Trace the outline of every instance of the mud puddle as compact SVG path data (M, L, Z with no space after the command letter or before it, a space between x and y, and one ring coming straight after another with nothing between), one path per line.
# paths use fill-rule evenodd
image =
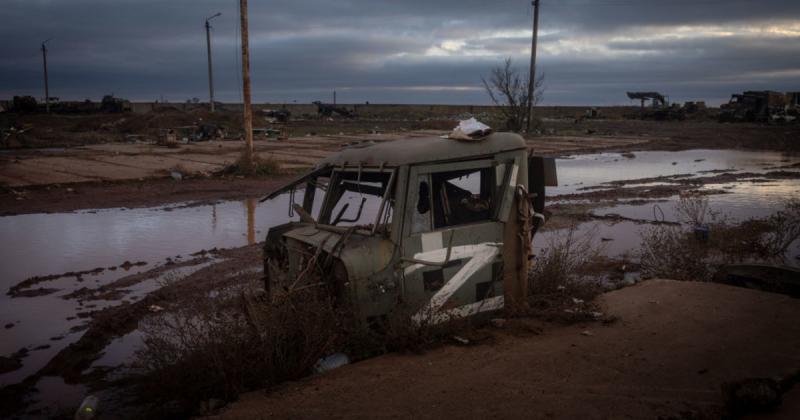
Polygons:
M677 152L654 151L629 153L605 153L577 156L557 160L559 186L548 190L549 203L558 205L560 213L568 213L579 235L593 233L597 245L602 247L605 255L617 259L635 257L641 243L641 234L658 222L674 223L678 221L677 208L680 192L691 191L705 195L709 203L709 210L730 221L767 217L782 209L787 199L800 197L800 157L773 152L764 152L729 150L688 150ZM546 247L550 237L565 231L563 220L557 229L544 231L535 239L535 248ZM795 241L787 252L786 260L789 265L800 266L800 241Z
M800 157L786 155L778 152L760 151L718 150L695 149L675 152L663 151L647 151L628 153L605 153L571 156L557 160L559 186L548 190L548 195L552 196L577 193L587 188L600 187L607 183L664 177L678 177L693 178L722 173L764 173L789 168L797 169L796 164L800 163ZM614 188L611 184L606 188Z
M255 199L196 206L188 205L135 209L86 210L73 213L39 214L0 217L0 253L5 257L0 272L0 356L17 358L23 367L0 374L0 387L19 382L40 369L61 350L80 339L92 313L114 306L138 301L160 287L166 278L186 276L215 262L208 250L245 246L262 240L268 228L288 219L289 195L261 204ZM127 344L110 348L103 364L118 361L112 354L129 354Z

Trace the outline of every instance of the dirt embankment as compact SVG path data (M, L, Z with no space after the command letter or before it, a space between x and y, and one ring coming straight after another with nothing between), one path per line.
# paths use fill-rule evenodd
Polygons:
M469 347L446 346L421 355L392 354L338 369L330 373L285 385L272 393L251 392L221 414L219 418L316 418L333 416L345 418L718 418L724 413L723 384L755 377L784 377L795 374L800 364L800 325L794 321L800 313L800 301L788 297L715 284L654 280L603 295L600 301L608 314L618 317L617 323L564 326L540 324L526 328L509 327L496 331L497 339L492 344ZM797 406L797 390L791 391L783 411Z
M585 120L578 123L565 119L545 121L544 131L558 136L583 135L590 133L594 136L624 136L639 137L652 140L636 148L640 150L670 150L674 151L692 149L737 149L770 150L800 153L800 142L795 140L800 137L800 123L770 125L750 123L720 123L708 120L696 121L657 121L614 119L604 120Z
M157 206L171 203L191 201L208 202L223 200L232 200L263 196L277 188L290 179L290 175L262 178L199 178L176 181L170 178L135 181L85 183L74 185L53 185L20 189L0 188L0 216L19 214L50 212L65 212L83 209L95 209L121 207L133 208Z

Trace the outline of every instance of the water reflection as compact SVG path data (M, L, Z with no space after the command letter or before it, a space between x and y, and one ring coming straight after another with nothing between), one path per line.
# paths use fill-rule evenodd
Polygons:
M568 159L557 159L559 187L548 189L548 195L555 195L576 193L579 188L600 185L611 181L630 180L685 174L695 177L708 175L707 171L729 170L736 172L746 172L763 173L782 165L790 165L800 161L797 156L788 156L778 152L762 151L716 150L697 149L677 152L657 151L635 152L633 158L627 158L618 153L605 153L574 156Z
M247 210L247 241L248 245L254 245L257 241L256 237L255 218L255 211L257 203L257 198L247 198L245 202Z

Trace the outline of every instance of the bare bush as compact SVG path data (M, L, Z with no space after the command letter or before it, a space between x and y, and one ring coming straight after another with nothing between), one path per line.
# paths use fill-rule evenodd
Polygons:
M709 211L707 199L697 195L682 196L677 209L682 226L659 225L643 233L639 254L643 277L658 277L682 280L709 281L721 265L736 263L784 263L786 252L792 243L800 239L800 199L791 199L785 204L784 209L766 218L750 219L736 223ZM691 229L701 226L707 227L709 232L707 240L692 234Z
M277 302L267 302L253 294L244 292L234 296L199 297L186 306L151 317L142 325L145 335L144 346L137 353L137 364L143 373L140 378L142 397L158 404L176 400L184 413L188 413L202 401L212 398L231 400L243 391L272 385L309 374L317 360L337 347L342 340L340 318L330 301L308 291L289 295Z
M646 231L643 235L643 239L639 254L642 276L646 278L666 278L678 280L710 280L711 274L706 260L708 248L696 242L681 226L658 225Z
M695 227L705 226L705 222L714 220L718 217L717 213L711 211L708 206L709 202L707 197L695 192L686 192L680 194L676 209L678 220L680 223Z
M596 309L592 301L603 289L599 277L593 268L602 257L602 248L595 243L595 230L580 235L575 225L564 232L551 237L548 245L536 258L529 272L529 315L539 316L551 320L574 322L594 318Z
M265 176L279 174L281 173L281 164L272 158L264 158L257 154L250 155L245 151L236 162L228 166L223 170L223 174L243 176Z
M786 252L792 243L800 239L800 199L796 198L792 198L785 203L784 209L769 217L767 221L771 228L767 234L765 240L767 244L768 253L783 260Z
M343 303L336 304L323 288L302 288L267 299L262 295L244 286L217 291L211 296L207 293L198 293L184 305L151 316L143 321L144 345L136 354L137 375L131 379L138 385L138 395L151 404L150 416L170 417L200 414L196 410L206 402L215 399L230 401L245 391L272 386L309 375L318 361L325 356L337 352L346 352L353 361L393 351L423 351L468 326L469 320L455 319L442 323L433 323L429 319L413 320L411 309L400 306L386 318L368 326L358 324L353 318L353 311Z
M521 76L518 70L513 67L511 58L507 58L503 66L493 67L488 81L482 77L483 84L493 103L498 107L505 121L507 130L521 132L527 121L529 101L528 90L529 78ZM533 105L538 104L542 98L542 88L544 81L544 75L541 75L535 82L532 101Z
M386 351L407 352L422 352L454 334L465 332L471 328L471 318L452 316L441 322L436 322L437 317L435 311L428 311L427 316L414 318L414 315L419 312L405 306L399 306L389 316L387 320L387 327L385 333L380 336L380 344Z

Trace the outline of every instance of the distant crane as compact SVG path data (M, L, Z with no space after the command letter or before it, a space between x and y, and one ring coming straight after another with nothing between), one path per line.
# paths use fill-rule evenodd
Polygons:
M667 97L666 97L658 92L627 92L627 96L632 100L641 100L641 110L644 111L646 101L652 101L652 108L660 108L664 107L668 105Z
M219 12L205 19L205 24L207 43L208 71L209 88L210 104L210 113L215 111L214 95L213 82L212 61L211 54L210 31L211 27L210 24L210 20L222 15Z
M50 99L49 92L48 76L47 65L47 49L45 44L53 38L49 38L41 43L41 49L43 56L44 77L45 89L45 94L46 112L48 113L50 112L49 99Z

